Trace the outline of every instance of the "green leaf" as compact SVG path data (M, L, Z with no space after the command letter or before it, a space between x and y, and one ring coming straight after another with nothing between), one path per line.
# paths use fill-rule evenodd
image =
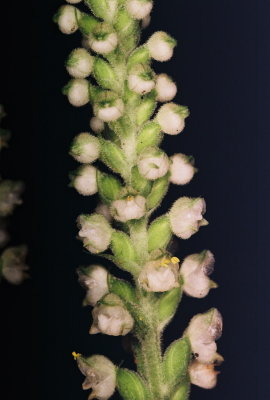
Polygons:
M181 300L182 295L182 291L181 287L179 287L171 290L161 295L158 302L158 313L160 324L160 329L163 329L168 323L174 315Z
M166 248L172 236L172 233L169 219L167 215L165 215L160 217L153 221L149 228L148 233L148 248L149 252L151 252L158 249L162 249Z
M151 192L147 198L147 208L150 210L156 207L160 204L168 189L169 185L169 173L163 177L156 179L153 184Z
M147 120L149 120L153 113L155 109L156 105L156 97L155 90L147 95L143 98L141 103L137 110L136 121L137 119L137 124L140 125L144 124Z
M137 138L137 148L136 146L137 153L139 153L144 149L148 147L160 145L158 144L161 142L162 136L160 125L155 122L148 122L142 129Z
M99 85L105 89L109 89L116 90L118 86L116 75L113 69L108 62L99 57L98 56L95 60L94 64L93 73L94 77Z
M163 368L165 380L169 387L173 387L175 385L179 382L179 384L182 378L186 375L191 356L191 352L190 343L188 338L183 338L173 342L168 348L165 353L164 358L163 364Z
M145 197L147 197L151 191L152 186L152 182L141 176L141 175L138 170L138 167L136 166L132 168L132 170L131 183L132 187L142 195Z
M132 274L136 274L139 272L139 268L137 264L137 257L135 249L133 245L129 236L123 232L119 231L114 231L112 236L111 245L112 252L114 253L115 258L121 267Z
M117 145L112 142L108 140L100 139L101 143L101 160L110 168L115 172L120 174L124 177L126 172L127 166L127 161L125 156L123 152Z
M106 18L107 12L107 5L106 0L85 0L86 4L88 5L92 12L95 16L102 19Z
M146 387L141 377L136 373L127 369L119 368L117 374L117 387L120 394L124 400L146 400L148 396Z
M99 23L97 19L85 13L81 13L81 16L79 20L78 21L78 25L81 32L86 36L88 36L94 29L98 23Z
M138 48L130 55L128 62L128 69L137 64L143 64L148 63L151 59L149 51L147 47L148 46L142 46Z
M172 400L188 400L189 398L190 389L190 385L189 382L184 382L186 383L182 383L181 386L179 386L173 395L171 399Z
M135 303L136 302L136 298L135 291L131 284L125 280L119 279L109 274L108 279L108 283L109 291L117 295L125 302L131 303Z
M115 177L111 175L104 173L100 172L102 171L97 170L97 179L98 191L101 199L105 204L110 205L111 202L117 199L122 188L120 181Z

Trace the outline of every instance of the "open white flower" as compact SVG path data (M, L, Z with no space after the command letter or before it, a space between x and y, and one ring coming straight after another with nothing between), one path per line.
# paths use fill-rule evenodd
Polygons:
M91 118L90 122L90 126L92 130L96 133L99 133L103 131L104 129L104 121L103 121L100 119L96 117L92 117L94 118Z
M160 102L166 102L170 101L176 96L177 92L177 87L173 80L167 75L167 74L163 73L157 76L156 81L156 87L155 87L157 94L157 100Z
M98 95L96 99L95 98L96 102L94 105L94 113L97 118L105 122L109 122L114 121L120 118L122 115L124 111L124 104L122 100L123 99L118 98L116 94L112 92L108 91L104 91Z
M90 330L90 334L103 333L108 335L117 336L123 336L127 334L132 330L134 325L134 321L132 317L129 313L124 307L122 302L119 297L113 294L109 294L102 299L102 304L98 305L94 308L92 313L93 317L93 323Z
M22 192L24 188L24 184L23 183L19 181L4 180L0 182L0 217L5 217L11 215L14 210L16 206L22 204L21 195Z
M105 204L101 203L99 203L96 208L95 211L97 214L101 214L102 215L106 218L108 222L111 222L112 220L112 216L110 211L110 207Z
M154 180L164 176L168 172L170 164L169 159L165 153L159 149L154 147L150 147L143 150L138 159L137 166L138 164L138 169L141 175L145 178L150 180Z
M173 50L177 43L175 39L174 39L165 32L161 31L158 31L153 34L148 41L147 44L151 57L157 61L161 61L162 62L167 61L171 58L173 54Z
M100 152L100 143L98 139L94 136L90 134L87 132L83 132L76 136L73 141L71 147L70 154L78 161L82 163L91 163L97 160L99 156Z
M74 187L81 195L86 196L92 195L98 192L97 183L97 179L96 175L98 170L94 167L90 165L85 165L77 169L76 174L74 178L72 183Z
M60 8L56 18L60 31L65 34L71 34L75 32L78 28L78 22L77 22L80 15L81 14L79 10L73 6L69 5L65 5L61 7Z
M106 54L110 53L116 49L118 42L118 38L116 33L112 28L111 26L104 22L97 25L96 27L91 33L88 38L88 43L92 50L98 53L102 54Z
M189 369L189 374L192 385L193 384L202 388L207 389L211 389L215 387L217 383L217 375L220 373L214 369L214 364L203 364L197 361L194 361L190 364Z
M170 176L170 181L175 184L180 185L184 185L190 182L192 179L196 171L196 169L194 166L194 161L192 157L189 157L184 154L180 153L176 153L178 154L175 154L171 157L170 158L172 162L170 168L171 175Z
M128 12L133 18L138 19L142 19L148 16L152 10L153 6L153 1L151 0L127 0L126 7Z
M193 254L185 258L181 266L180 273L182 277L184 282L183 287L184 292L188 295L198 298L202 298L206 296L209 292L209 290L213 287L214 283L210 280L208 276L213 272L214 266L214 256L209 250L201 252L200 254Z
M80 354L72 353L77 360L78 366L80 370L85 377L85 379L82 385L83 390L87 390L92 389L92 392L88 398L88 400L96 399L101 400L106 400L110 398L113 394L115 390L116 384L116 368L112 362L104 356L100 355L94 355L90 357L86 358L82 357Z
M77 78L84 78L88 77L91 73L93 68L94 59L86 49L82 48L78 48L74 50L73 50L68 59L66 63L66 67L68 72L72 77Z
M135 196L129 196L124 199L116 200L112 202L111 209L111 213L113 217L117 220L122 222L126 222L133 219L139 219L145 215L146 209L145 210L146 199L142 196L139 195Z
M155 87L155 83L154 74L150 67L148 65L138 64L137 65L133 67L129 73L128 78L128 85L129 89L137 93L142 95L148 93Z
M138 279L139 283L146 291L153 292L164 292L170 290L174 288L179 287L179 260L175 257L170 258L168 257L164 257L157 260L148 262L143 268L140 274Z
M88 305L95 306L98 301L109 291L108 286L108 274L107 270L103 267L99 265L91 265L90 267L78 269L79 283L87 289L86 297L84 303Z
M2 274L5 279L12 284L17 285L21 284L29 276L26 272L30 268L25 264L25 260L27 253L27 247L23 245L15 247L10 247L4 250L1 256L0 260L0 264L2 264Z
M160 126L163 132L172 135L176 135L183 131L185 124L185 118L187 118L189 114L188 108L184 106L180 106L174 103L168 103L161 106L156 116L156 119Z
M69 101L73 106L78 107L86 105L89 101L89 84L87 80L85 79L72 79L64 89L64 94L66 94L68 98Z
M170 222L173 233L177 236L183 239L187 239L197 232L201 226L207 225L209 223L202 217L206 210L206 205L204 199L200 198L196 198L180 197L173 205L169 213Z
M88 250L93 253L98 253L104 251L109 247L111 240L112 233L112 229L110 225L106 219L102 215L96 214L92 214L90 215L82 215L78 218L78 222L80 229L79 233L79 237L83 240L84 247Z
M217 309L214 308L203 314L199 314L193 317L190 322L185 334L189 338L192 350L198 362L206 364L213 363L217 357L216 351L217 349L216 340L219 339L222 333L222 317Z

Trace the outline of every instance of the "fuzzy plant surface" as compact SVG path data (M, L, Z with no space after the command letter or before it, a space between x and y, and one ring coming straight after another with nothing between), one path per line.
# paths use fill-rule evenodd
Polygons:
M220 337L222 329L222 317L215 308L194 316L180 338L174 342L164 351L161 344L164 329L176 313L183 293L198 298L205 297L216 285L209 277L213 270L214 255L208 250L186 257L182 262L169 251L169 245L174 235L185 241L208 223L204 218L206 206L203 198L180 197L165 214L153 219L152 214L160 205L171 183L184 186L192 179L196 171L193 158L181 153L169 156L159 147L165 135L177 135L183 132L189 112L187 107L172 102L177 92L177 85L166 73L156 74L152 67L152 60L163 62L170 60L177 42L170 35L162 31L155 32L145 43L139 45L141 30L149 24L153 0L85 0L80 10L75 4L81 0L67 0L69 4L61 6L54 18L63 34L71 34L78 30L82 32L82 46L73 50L66 62L66 68L71 78L63 91L72 105L78 107L91 103L93 114L90 123L90 130L78 134L73 140L70 153L81 165L72 176L72 185L83 196L99 195L100 202L94 212L78 217L79 236L86 250L112 261L116 267L129 272L131 281L119 279L101 265L92 265L78 270L79 281L86 289L85 305L93 307L90 334L103 334L116 336L129 334L132 338L134 356L137 370L133 371L118 366L102 355L84 356L78 353L73 354L85 379L82 388L90 391L89 399L105 400L110 398L117 389L124 400L185 400L189 398L191 383L209 390L216 385L217 375L215 364L223 360L217 352L216 340Z
M17 285L23 282L27 275L28 266L25 263L27 252L27 248L25 245L13 246L7 246L8 242L11 240L8 232L8 219L13 213L16 207L22 203L21 196L24 186L23 182L4 179L0 176L0 279L4 278L12 284ZM11 136L10 131L0 126L0 153L7 146ZM3 106L0 104L0 122L2 125L2 120L6 115Z

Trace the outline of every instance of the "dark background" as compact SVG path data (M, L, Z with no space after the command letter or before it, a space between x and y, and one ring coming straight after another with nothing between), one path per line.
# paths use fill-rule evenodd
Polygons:
M221 284L202 301L185 297L174 321L166 331L164 344L180 336L192 315L214 306L218 307L224 316L224 334L218 343L218 351L225 356L217 388L207 391L193 387L191 399L266 399L269 394L269 266L268 236L269 202L269 123L269 1L217 0L159 1L155 5L151 26L144 33L145 38L156 30L166 30L178 39L179 45L172 62L155 65L157 71L166 72L176 79L179 89L176 101L189 106L191 111L185 131L177 137L166 136L164 146L170 155L176 151L194 155L199 172L191 183L184 188L172 187L161 211L165 210L180 195L205 196L208 208L206 216L211 224L189 240L180 242L177 254L180 258L208 247L216 255L216 267L213 279ZM70 106L60 90L68 80L63 64L70 51L80 45L80 34L64 37L50 20L62 1L17 1L1 3L1 22L0 27L1 49L0 101L5 105L8 115L5 124L14 132L10 148L1 154L1 173L3 177L20 178L26 181L25 204L17 210L13 219L13 244L26 242L30 250L31 279L18 288L2 282L0 291L1 313L1 391L7 390L5 399L87 399L80 387L83 378L71 357L71 352L75 350L84 354L103 353L119 364L129 365L130 357L121 347L121 339L102 336L89 337L90 309L81 309L84 292L78 285L75 270L77 266L98 260L83 251L81 243L76 240L76 218L80 213L92 211L96 198L84 198L68 187L68 173L77 165L68 155L69 146L74 134L88 130L90 115L88 106L78 109Z

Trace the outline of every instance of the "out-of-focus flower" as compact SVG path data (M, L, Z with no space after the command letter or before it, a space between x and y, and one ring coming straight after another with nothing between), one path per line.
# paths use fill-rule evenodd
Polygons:
M22 192L24 188L24 184L23 183L19 181L4 180L0 182L0 217L5 217L11 214L16 206L22 204L22 201L20 197Z
M25 263L27 252L27 247L23 245L15 247L10 247L4 250L1 255L0 262L1 272L3 276L6 280L12 284L17 285L21 284L29 276L26 272L29 268Z

